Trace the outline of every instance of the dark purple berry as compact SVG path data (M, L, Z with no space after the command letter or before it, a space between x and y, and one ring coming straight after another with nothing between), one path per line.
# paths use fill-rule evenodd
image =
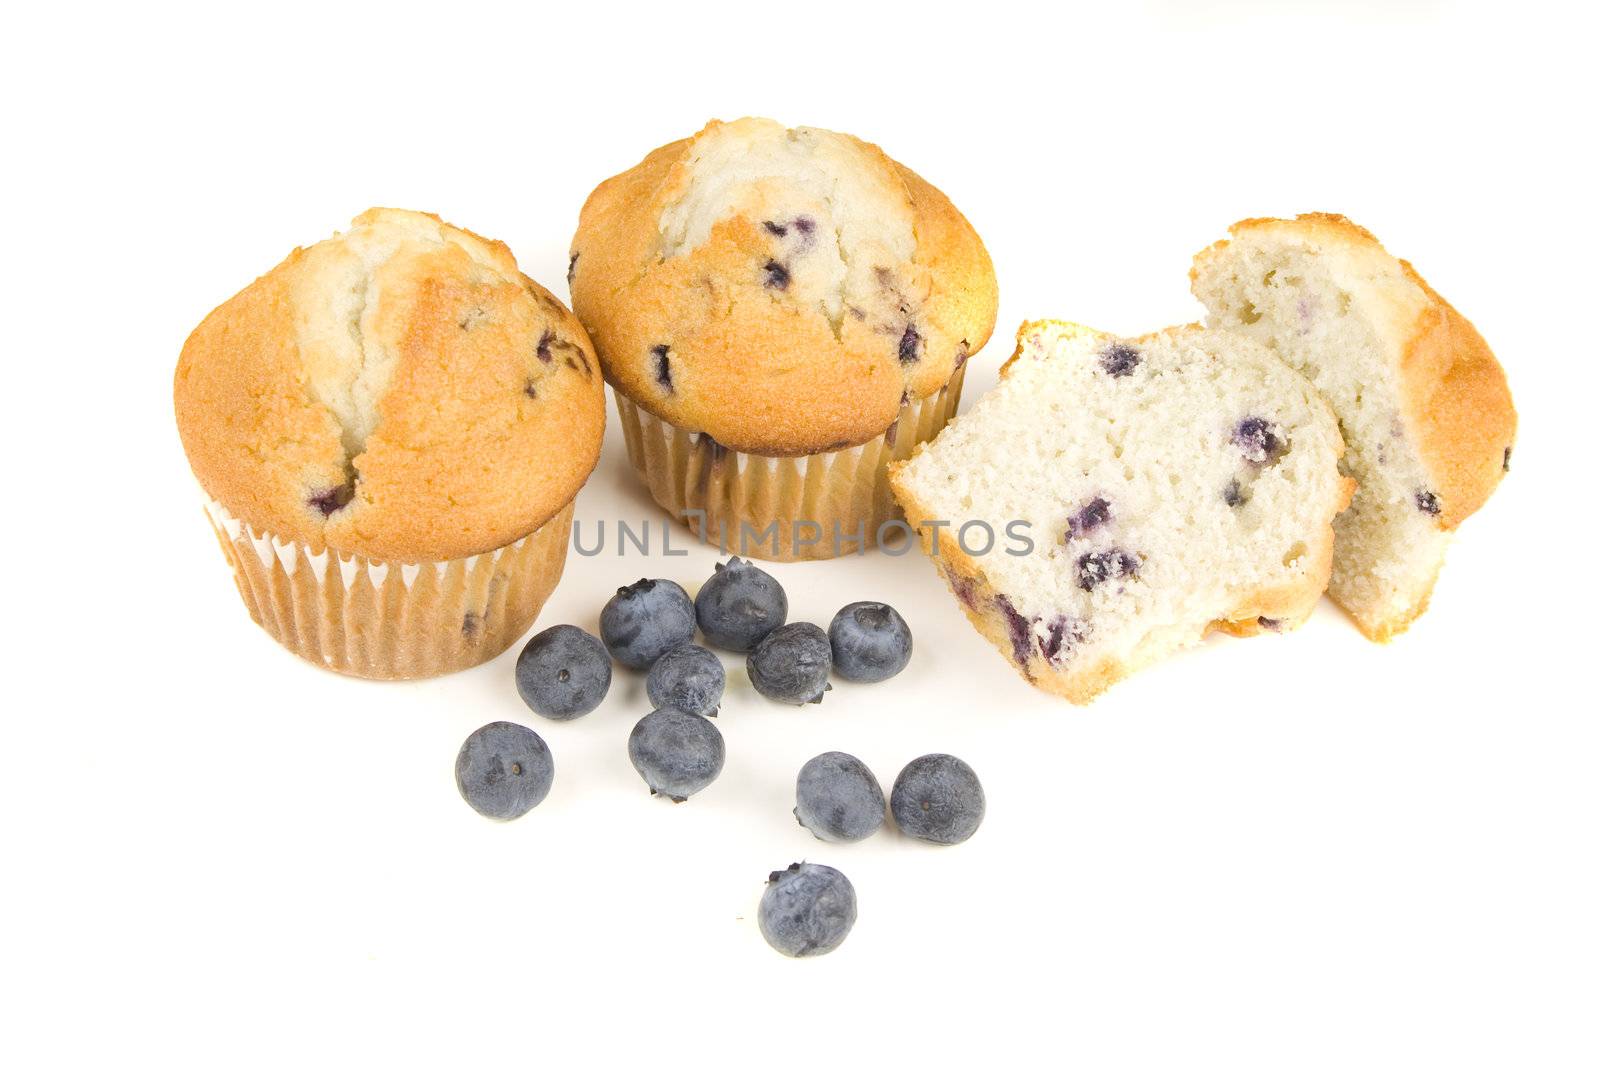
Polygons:
M922 338L914 326L908 325L900 339L898 349L899 360L903 363L916 362L920 357L920 347Z
M1086 553L1078 557L1076 564L1079 587L1088 592L1105 581L1135 576L1140 565L1137 558L1121 549L1114 548L1098 553Z
M353 500L354 492L353 482L346 482L337 486L312 494L308 499L308 505L326 517L331 515L348 505Z
M549 330L544 330L536 346L537 359L545 363L551 363L553 358L552 349L553 333Z
M1225 487L1222 495L1225 503L1231 508L1237 507L1245 503L1247 499L1239 482L1235 479L1230 481Z
M569 267L567 273L567 278L570 287L573 280L575 272L575 266L580 254L575 251L571 253L569 261Z
M1509 472L1512 452L1512 448L1509 446L1504 449L1502 469L1503 472Z
M1232 441L1243 453L1248 461L1255 463L1267 463L1277 459L1287 450L1274 425L1261 417L1249 417L1242 420L1233 431Z
M768 260L764 265L763 269L765 273L764 285L768 288L786 290L791 280L790 273L786 267L774 260Z
M1002 594L995 597L995 604L1005 619L1012 646L1014 657L1019 664L1026 665L1031 656L1032 626L1028 619L1015 609L1009 598Z
M814 220L807 216L798 216L793 223L796 230L803 236L810 236L813 232L815 225Z
M778 237L784 237L787 233L787 227L779 223L769 220L763 222L764 228L770 233Z
M654 372L656 381L668 392L673 392L673 386L669 359L670 345L660 344L653 347L651 351L654 358Z
M1074 646L1086 636L1082 621L1058 615L1047 625L1047 633L1038 640L1041 653L1052 663L1058 663L1071 653Z
M1113 377L1123 377L1132 373L1142 360L1138 349L1125 343L1115 342L1100 352L1100 366L1105 373Z
M1281 632L1283 625L1283 620L1264 616L1258 616L1257 622L1260 627L1269 631L1276 632Z
M1416 491L1415 498L1415 504L1419 510L1431 516L1438 516L1441 511L1441 505L1437 495L1427 489Z
M1068 519L1067 541L1081 538L1111 520L1111 511L1109 502L1103 498L1097 497Z

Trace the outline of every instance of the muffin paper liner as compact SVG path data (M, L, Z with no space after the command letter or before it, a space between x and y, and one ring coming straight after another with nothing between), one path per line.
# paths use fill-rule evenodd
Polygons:
M501 653L529 628L562 575L570 536L573 501L531 534L491 552L440 562L388 563L326 549L320 551L256 530L230 514L218 501L209 500L205 508L251 617L284 646L305 659L339 673L377 679L432 677L474 666Z
M704 435L683 430L637 406L619 390L613 389L630 460L658 504L702 538L734 554L776 561L830 558L871 548L898 527L883 528L883 524L902 517L886 478L889 463L907 458L919 442L933 438L956 412L964 373L963 365L940 392L902 407L898 418L884 434L855 447L795 457L776 457L733 451Z

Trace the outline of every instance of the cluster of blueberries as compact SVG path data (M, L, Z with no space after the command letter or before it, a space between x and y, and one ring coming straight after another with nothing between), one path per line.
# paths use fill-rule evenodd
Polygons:
M694 599L670 579L643 579L618 591L600 613L600 639L573 625L555 625L533 636L516 663L516 685L525 704L542 717L562 721L583 717L602 702L612 681L612 661L647 673L646 692L653 710L635 725L628 739L628 757L652 793L681 803L716 780L725 762L725 744L714 722L727 681L721 661L711 649L692 643L697 627L710 645L745 654L752 687L771 700L797 704L821 702L832 672L854 682L880 682L904 670L913 648L909 626L890 605L871 602L851 603L838 612L826 632L810 622L787 623L788 597L774 577L736 556L718 566ZM536 732L518 724L495 721L469 735L456 758L456 780L462 795L479 814L514 820L547 797L555 774L550 750ZM772 947L789 956L821 955L839 946L856 919L856 898L849 879L832 867L801 862L771 874L758 911L761 930ZM975 832L985 813L984 792L970 766L953 756L932 753L914 760L895 779L888 806L899 828L909 836L944 845L964 841ZM878 831L885 819L885 796L875 776L858 758L830 751L807 761L798 774L794 814L799 823L824 842L858 841Z

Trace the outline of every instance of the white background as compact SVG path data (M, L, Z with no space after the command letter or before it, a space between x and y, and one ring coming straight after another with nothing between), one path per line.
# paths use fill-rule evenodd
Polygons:
M6 394L5 625L0 1057L11 1063L471 1062L906 1062L1148 1064L1594 1064L1600 1061L1600 736L1593 681L1594 182L1594 24L1578 9L1358 3L1063 7L744 3L719 7L393 5L79 9L43 4L10 13L4 41ZM410 684L369 684L325 674L283 652L247 620L207 526L172 423L169 378L183 338L206 312L281 259L374 204L422 208L510 243L527 272L561 293L568 241L589 188L711 117L750 113L868 137L944 189L986 238L1001 278L1000 326L968 375L968 402L990 384L1020 319L1051 314L1129 333L1193 318L1188 259L1240 217L1330 209L1370 227L1475 321L1506 364L1522 420L1512 477L1458 538L1428 615L1389 648L1369 644L1328 604L1297 634L1243 641L1221 637L1127 681L1086 710L1034 693L969 627L920 555L779 566L797 618L820 622L861 596L894 602L917 634L911 668L881 687L843 685L804 711L760 701L731 655L723 778L684 806L652 801L626 761L625 736L644 708L641 678L622 672L602 708L574 724L536 722L515 697L511 654L455 677ZM941 851L886 832L855 847L816 843L790 817L795 769L829 747L858 753L888 782L916 754L949 750L973 764L988 790L989 818L970 843ZM861 920L841 951L817 961L784 960L762 942L753 917L766 872L801 857L842 867L858 887ZM450 768L462 738L499 717L535 725L554 750L558 781L543 807L507 826L481 820L457 796ZM593 626L612 589L645 574L699 586L716 554L698 546L684 559L573 558L540 622ZM577 512L583 522L654 517L613 427Z

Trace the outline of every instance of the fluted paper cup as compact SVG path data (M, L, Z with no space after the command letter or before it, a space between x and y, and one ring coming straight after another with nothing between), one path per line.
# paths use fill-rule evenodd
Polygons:
M831 558L873 547L885 525L902 515L888 485L887 465L908 457L918 443L935 437L957 410L964 370L961 366L940 392L903 406L897 419L884 434L855 447L795 457L767 456L733 451L705 435L683 430L639 407L619 391L613 389L631 464L644 481L656 502L706 541L735 554L776 561Z
M285 647L308 661L340 673L375 679L403 679L440 675L480 664L503 651L530 627L563 572L573 513L573 502L524 538L487 553L440 562L391 563L326 549L320 551L255 529L231 515L221 503L209 499L205 508L251 617Z

